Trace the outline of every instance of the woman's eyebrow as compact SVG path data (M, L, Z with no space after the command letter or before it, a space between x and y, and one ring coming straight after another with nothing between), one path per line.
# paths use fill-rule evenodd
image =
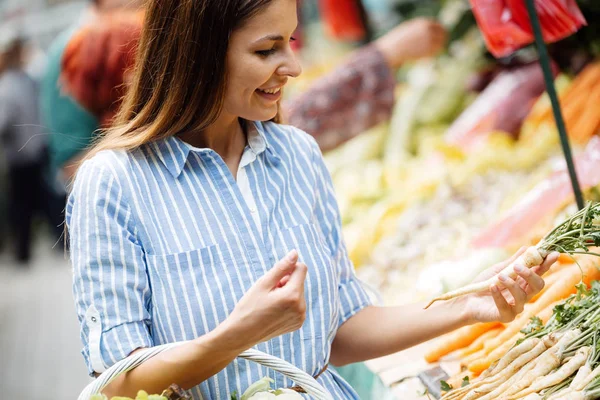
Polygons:
M275 41L283 41L284 39L284 37L280 35L272 34L273 35L268 35L256 41L257 42L266 41L264 40Z

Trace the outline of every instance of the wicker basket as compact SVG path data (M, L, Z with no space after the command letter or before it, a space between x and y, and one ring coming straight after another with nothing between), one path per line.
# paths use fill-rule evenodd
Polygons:
M275 357L251 348L238 356L270 368L284 375L292 380L301 387L315 400L334 400L331 396L314 378L287 362ZM108 369L100 376L86 387L79 396L77 400L89 400L92 395L100 393L111 381L120 375L135 368L150 358L160 353L181 345L186 342L178 342L145 349L136 353L117 363Z

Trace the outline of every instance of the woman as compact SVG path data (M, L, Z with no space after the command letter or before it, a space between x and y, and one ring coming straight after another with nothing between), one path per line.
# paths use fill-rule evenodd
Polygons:
M156 393L174 382L191 391L195 399L227 399L263 376L274 378L276 387L292 387L290 380L262 367L235 358L251 346L288 361L312 375L337 399L358 399L354 390L326 366L346 364L389 354L475 321L511 320L543 285L542 275L557 258L554 254L533 271L519 271L519 281L506 278L503 293L496 287L487 293L465 297L424 310L421 304L396 308L374 307L356 279L341 236L340 219L330 179L316 142L305 133L276 123L282 86L302 72L289 45L296 25L296 0L153 0L148 3L147 17L130 89L113 128L108 131L80 168L67 207L74 278L74 292L84 346L83 353L91 374L98 373L138 349L187 339L189 343L155 357L108 385L106 395L132 395L141 388Z

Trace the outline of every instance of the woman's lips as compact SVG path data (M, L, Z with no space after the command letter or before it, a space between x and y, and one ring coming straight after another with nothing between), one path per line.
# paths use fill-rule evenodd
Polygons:
M277 88L271 89L258 89L257 88L256 93L263 98L270 101L277 101L280 99L281 95L281 87Z

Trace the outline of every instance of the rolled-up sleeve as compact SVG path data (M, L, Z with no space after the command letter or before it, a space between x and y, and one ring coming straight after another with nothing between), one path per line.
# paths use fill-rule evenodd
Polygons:
M359 311L373 303L356 275L353 264L348 255L341 228L341 219L331 177L327 169L318 145L314 141L313 148L313 164L316 169L316 216L330 252L337 269L339 280L338 286L339 290L339 321L338 326L340 326Z
M85 161L79 171L67 204L66 221L68 226L71 258L73 269L73 293L81 329L82 352L90 374L99 373L127 356L137 348L153 346L153 342L149 331L151 294L146 272L144 253L137 237L136 222L126 195L109 162L93 160Z

